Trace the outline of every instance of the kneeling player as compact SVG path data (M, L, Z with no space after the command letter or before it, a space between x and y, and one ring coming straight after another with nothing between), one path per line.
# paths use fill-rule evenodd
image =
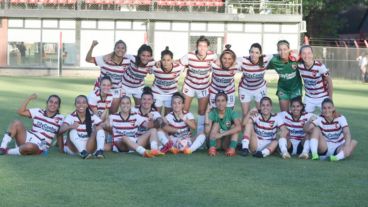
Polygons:
M216 94L215 100L216 108L213 108L211 112L206 114L206 131L209 135L210 141L210 147L208 152L210 156L215 156L217 153L216 148L221 147L226 150L226 156L235 156L236 154L235 149L237 145L238 141L238 134L241 130L241 123L239 115L229 107L226 107L228 99L226 93L221 91Z
M33 94L26 99L26 100L18 110L18 115L25 117L32 118L33 122L32 130L27 130L22 122L18 120L14 121L9 127L8 132L4 136L1 143L0 150L0 155L8 154L11 155L32 155L39 154L48 149L56 135L58 135L60 126L64 117L59 113L61 101L60 97L56 95L49 96L46 109L42 109L38 108L28 109L27 106L31 100L35 100L38 96L35 94ZM12 139L16 140L15 141L15 148L9 149L8 150L8 146ZM59 136L57 140L60 147L62 148L63 145L61 136Z
M166 125L164 129L169 135L169 140L173 142L173 147L170 149L172 153L177 154L180 150L185 154L190 154L200 148L205 141L205 136L202 132L196 137L191 137L192 131L196 129L196 123L193 114L190 112L184 112L184 96L177 92L173 94L172 101L172 107L173 111L166 115Z
M272 113L272 100L268 97L263 97L260 101L260 112L257 111L257 109L252 109L248 116L252 116L248 120L245 130L244 135L242 142L242 148L241 152L243 156L248 155L249 151L256 157L262 158L267 156L274 152L277 147L278 143L276 139L277 130L281 130L280 137L284 138L288 135L288 130L278 115Z
M120 112L109 116L109 121L105 127L107 130L112 131L113 137L113 144L114 146L113 151L122 152L128 152L129 150L133 150L137 152L141 155L148 158L163 154L158 151L157 132L155 128L147 130L147 132L140 136L137 136L138 128L140 126L147 125L146 119L138 114L131 111L131 99L127 96L122 96L120 103ZM146 150L149 146L152 150Z
M291 100L290 107L290 112L280 112L279 115L289 132L287 139L283 138L279 138L279 145L280 151L284 159L290 158L290 154L293 155L299 155L299 158L304 159L308 159L310 150L309 141L311 130L314 127L311 125L312 121L317 118L311 113L305 112L303 104L300 97L296 97Z
M334 105L332 99L326 98L322 103L322 115L317 118L313 123L315 126L311 138L310 143L312 155L312 160L325 159L329 157L331 161L341 160L351 155L357 145L357 141L351 138L350 130L345 117L337 113Z
M92 113L88 105L88 101L87 97L83 95L78 95L75 100L75 111L66 117L62 126L61 125L60 133L65 133L63 132L69 131L69 139L67 139L64 148L64 152L68 154L72 154L78 152L82 159L88 159L92 157L92 152L98 159L104 158L104 154L103 152L105 140L105 133L101 126L102 122L100 118Z

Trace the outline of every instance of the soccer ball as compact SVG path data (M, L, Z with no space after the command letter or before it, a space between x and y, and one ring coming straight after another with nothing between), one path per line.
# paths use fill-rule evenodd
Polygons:
M190 138L185 138L178 140L176 143L175 148L180 149L178 150L182 151L186 148L189 148L191 146L192 142Z

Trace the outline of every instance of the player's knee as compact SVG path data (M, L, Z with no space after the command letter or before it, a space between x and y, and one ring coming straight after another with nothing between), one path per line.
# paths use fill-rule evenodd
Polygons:
M23 126L23 123L19 120L14 120L11 125L11 129L12 127L16 128L19 128Z

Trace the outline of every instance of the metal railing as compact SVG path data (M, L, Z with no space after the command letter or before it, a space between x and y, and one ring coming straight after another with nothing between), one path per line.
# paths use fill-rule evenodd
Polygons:
M231 0L227 1L219 0L0 0L0 10L23 9L32 9L67 10L100 10L123 11L128 11L132 12L137 11L162 11L185 12L207 12L218 13L241 14L285 14L302 15L302 0L260 0L256 1L238 0L237 1Z

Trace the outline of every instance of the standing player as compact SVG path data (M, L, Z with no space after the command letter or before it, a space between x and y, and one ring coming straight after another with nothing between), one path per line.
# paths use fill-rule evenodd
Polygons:
M120 40L115 43L114 50L110 55L111 57L109 61L105 60L103 56L99 56L93 57L92 54L94 47L98 45L98 42L94 39L86 56L86 61L90 63L94 63L95 65L100 67L100 75L95 83L95 89L100 87L100 82L103 76L108 76L112 79L112 89L119 89L121 86L122 76L130 65L131 57L130 55L126 55L127 48L124 41Z
M302 83L300 75L297 69L298 63L295 57L291 56L289 42L285 40L280 40L277 44L278 54L273 57L270 62L268 66L269 69L275 69L279 76L276 95L277 95L279 99L280 109L282 111L288 111L291 99L302 95Z
M152 49L149 45L143 44L138 50L137 56L131 60L130 66L128 67L126 71L122 76L122 88L126 95L134 98L135 104L137 106L139 106L141 101L142 92L144 85L144 80L148 73L150 73L155 63L152 58L153 53Z
M196 43L196 51L190 52L180 59L180 63L188 68L183 87L183 92L185 99L184 107L184 111L189 112L192 100L195 95L198 100L198 115L197 132L198 134L203 133L204 129L205 115L206 108L208 104L208 88L210 84L210 79L211 63L215 61L217 57L213 51L209 51L210 42L206 37L200 36Z
M99 117L102 121L103 122L105 122L108 117L109 113L109 109L111 108L111 104L114 98L120 98L120 94L115 90L111 90L112 84L111 78L109 76L105 76L101 78L100 83L100 88L98 88L90 93L88 97L88 102L89 106L93 113ZM106 151L110 151L112 147L112 137L109 133L105 133L105 137L106 137L104 150Z
M239 115L230 107L227 107L228 98L226 92L221 91L216 94L215 101L216 107L212 109L210 113L206 113L206 134L209 134L210 142L210 147L208 152L210 156L215 156L217 153L216 149L221 147L226 151L226 156L235 156L236 154L235 149L237 145L238 141L238 134L241 130L241 123Z
M165 118L167 123L164 129L169 135L169 139L173 144L174 147L170 149L172 153L177 154L180 150L185 154L190 154L195 151L202 146L206 139L205 134L201 133L196 137L192 137L192 131L196 129L196 125L194 117L192 113L184 111L184 103L185 99L183 95L178 92L173 94L172 101L172 107L173 111L168 114ZM167 141L163 143L164 145Z
M136 113L131 113L131 104L130 97L126 96L122 96L120 103L120 113L109 115L109 120L110 121L106 122L105 129L111 131L113 135L113 143L115 147L114 151L127 152L130 150L134 150L141 155L148 158L154 157L156 155L162 155L158 150L157 134L157 130L153 128L148 130L147 132L141 136L137 136L138 127L143 125L147 125L146 119ZM147 150L146 147L149 147L150 146L151 150Z
M300 50L300 53L302 60L300 64L298 65L298 69L300 73L304 83L305 95L304 101L306 105L305 110L312 113L315 111L315 107L321 109L321 105L322 101L326 98L332 99L333 91L333 85L332 80L327 69L324 64L323 64L318 61L314 60L312 47L308 45L303 45Z
M62 126L61 125L60 133L63 133L69 131L69 138L66 142L66 146L64 147L64 151L69 154L73 153L78 152L82 159L88 159L92 157L92 153L94 152L94 156L98 158L104 158L104 154L103 152L105 140L105 133L101 126L102 120L96 115L91 113L88 104L88 100L86 96L82 95L78 95L75 99L75 111L66 117Z
M243 137L242 144L242 148L241 152L243 156L248 155L249 151L253 153L253 156L261 158L265 157L273 153L278 146L278 142L276 139L277 131L280 130L280 139L285 139L288 133L287 128L277 114L272 114L272 101L269 97L265 96L260 101L260 113L256 108L252 109L248 115L247 121L248 120ZM287 152L281 156L285 157L289 155ZM251 114L255 114L252 117Z
M37 95L35 94L30 95L18 110L18 115L25 117L32 118L33 125L31 130L27 130L22 122L18 120L14 121L9 127L7 132L3 137L0 148L0 155L8 154L11 155L33 155L42 153L44 150L48 150L54 138L58 135L61 124L64 117L59 112L61 101L60 97L56 95L51 95L46 102L47 106L46 109L35 108L29 109L27 107L30 101L37 99ZM59 135L57 139L61 152L63 147L62 137ZM8 149L8 145L14 138L16 148Z
M291 101L290 111L286 112L280 112L279 116L283 121L289 132L288 137L279 139L279 146L281 154L287 155L283 158L289 158L286 152L288 152L292 155L299 155L299 158L304 159L308 159L310 150L309 139L313 128L312 121L317 118L311 113L305 112L303 102L301 101L301 97L295 97Z
M265 79L264 79L266 68L272 56L264 56L262 53L262 48L259 43L255 43L250 46L249 52L249 57L242 57L238 65L241 65L240 69L243 74L241 79L239 83L239 97L242 104L243 120L244 126L247 121L245 118L247 116L250 106L252 100L254 99L256 102L256 108L260 110L260 99L267 95L267 85Z
M163 106L164 108L164 114L167 115L172 110L171 105L171 99L173 94L178 91L178 83L179 77L181 73L184 68L181 64L177 64L173 62L173 54L167 46L161 53L160 67L153 67L152 72L155 78L153 82L152 89L154 97L156 107L161 114Z
M357 141L351 138L350 130L346 119L344 116L337 113L334 104L332 100L327 97L322 103L322 114L316 120L312 121L315 126L312 133L310 144L312 155L312 160L324 159L328 157L332 161L336 161L344 159L350 156L354 150L357 144Z
M238 69L236 66L236 54L230 49L232 45L226 44L225 49L220 56L219 61L219 65L215 63L211 63L212 71L212 78L211 83L209 89L209 94L210 104L212 108L216 107L215 97L216 97L219 91L224 91L227 95L228 100L227 103L227 107L234 107L235 103L235 88L234 77Z

